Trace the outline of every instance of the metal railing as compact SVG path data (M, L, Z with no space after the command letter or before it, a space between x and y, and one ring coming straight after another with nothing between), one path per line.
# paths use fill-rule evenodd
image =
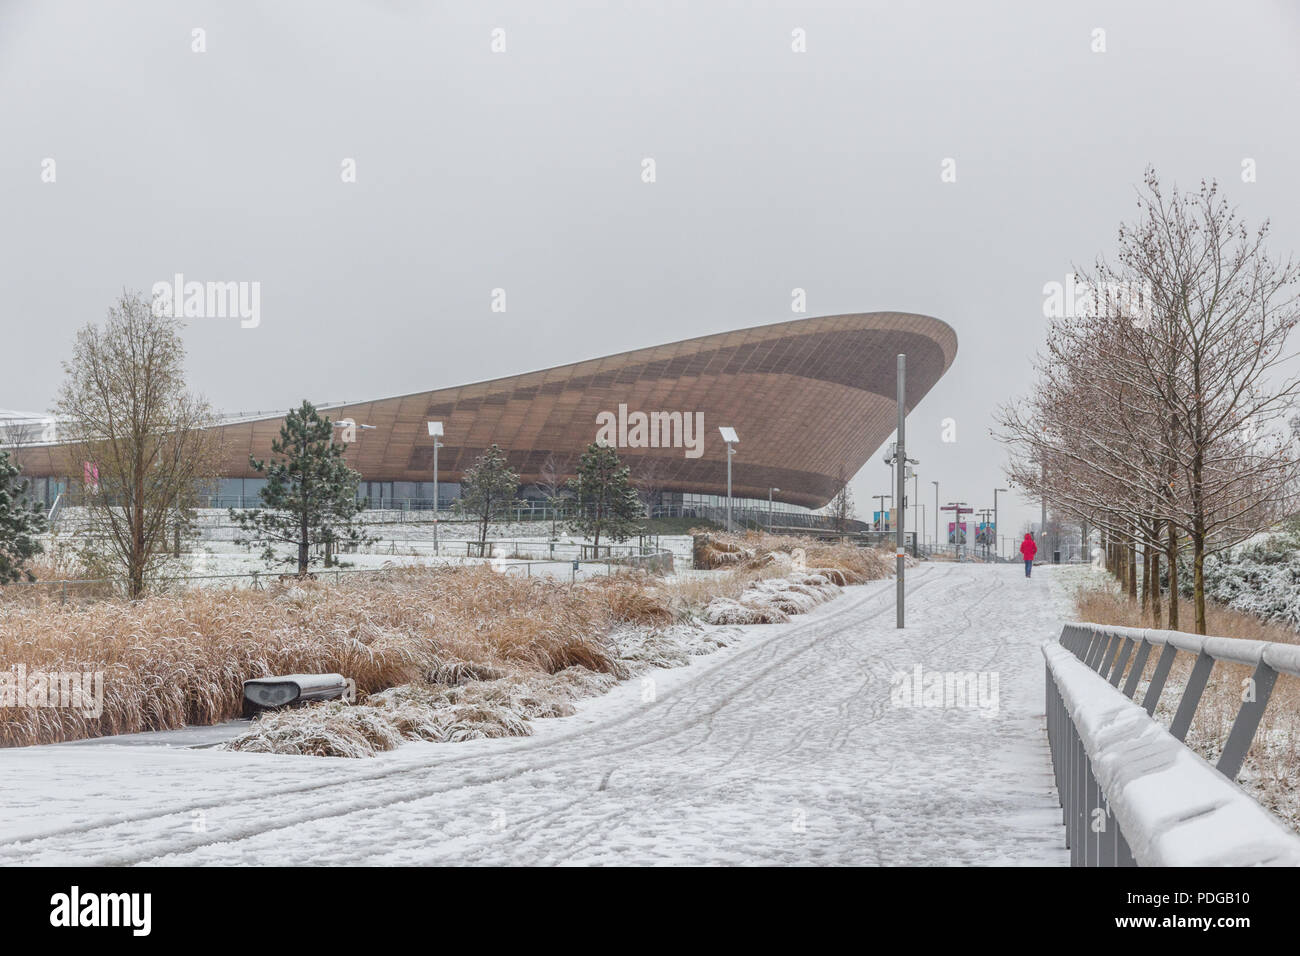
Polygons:
M633 568L662 573L672 573L674 569L674 554L664 549L641 554L632 554L616 557L574 559L570 562L541 559L537 560L528 559L502 562L493 566L498 570L507 574L512 572L519 573L521 569L525 577L533 577L533 567L549 568L554 570L557 564L567 564L570 571L570 582L576 581L578 572L582 566L604 565L606 574L611 575L617 570L625 568Z
M488 540L485 555L478 549L479 541L467 542L466 558L480 560L499 572L519 571L531 578L534 567L565 568L574 572L569 578L576 580L579 569L603 566L607 575L626 568L635 568L664 573L674 572L674 555L670 550L648 545L601 545L598 550L592 545ZM0 602L9 588L17 592L43 591L57 595L60 606L79 599L95 600L125 594L125 577L14 581L0 586ZM209 574L180 574L166 577L164 584L170 588L187 588L207 582L223 582L231 586L263 589L267 582L289 581L297 578L296 572L276 569L257 569L244 572ZM340 582L344 575L382 574L413 568L440 568L446 565L398 564L386 562L383 568L362 568L313 565L307 576L311 580Z
M1300 645L1201 636L1174 631L1072 623L1063 627L1058 645L1045 644L1047 732L1072 865L1123 866L1186 863L1300 863L1300 840L1233 783L1252 743L1279 674L1300 675ZM1216 661L1253 667L1254 673L1214 768L1184 744ZM1153 718L1178 652L1194 655L1191 671L1168 729ZM1235 853L1230 859L1212 856L1223 841L1207 840L1200 846L1173 832L1181 827L1206 828L1224 824L1242 829L1232 837ZM1160 649L1140 706L1133 700L1153 651ZM1138 783L1146 798L1133 796Z

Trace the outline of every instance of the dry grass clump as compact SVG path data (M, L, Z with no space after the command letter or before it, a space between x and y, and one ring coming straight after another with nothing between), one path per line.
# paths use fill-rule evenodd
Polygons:
M694 568L701 570L710 570L733 567L754 557L755 550L744 545L736 535L692 529L693 545L692 551Z
M718 569L718 574L679 575L666 589L680 616L699 613L709 624L726 625L782 623L839 593L839 587L887 578L894 573L894 556L886 552L841 541L827 542L811 538L750 533L743 535L695 531L694 540L695 568Z
M704 617L710 624L762 624L787 622L791 615L806 613L819 604L831 599L840 593L840 588L822 574L795 575L788 578L772 578L753 582L735 599L725 597L714 599L704 610Z
M792 569L824 574L834 583L842 585L863 583L892 576L896 567L893 553L843 541L822 541L812 537L799 537L750 532L744 535L694 531L695 568L703 570L729 568L760 572L769 569L777 575ZM908 558L909 566L916 564L913 559Z
M740 625L785 623L790 620L787 613L773 606L755 606L728 598L717 598L704 609L705 619L712 625Z
M608 613L613 620L621 623L648 626L661 626L673 623L675 615L669 596L660 589L661 579L642 571L632 570L590 579L584 586L601 594L605 600Z
M611 637L611 644L619 662L632 673L645 667L671 668L687 664L691 656L710 653L733 642L738 632L731 630L708 630L693 623L653 629L633 628L617 631Z
M1244 789L1293 828L1300 831L1300 679L1287 675L1280 675L1238 779ZM1223 662L1215 663L1185 743L1211 763L1217 760L1241 705L1244 682L1253 675L1250 667ZM1145 628L1157 626L1137 601L1113 592L1080 588L1075 598L1079 621ZM1215 636L1286 643L1300 643L1299 635L1281 624L1267 623L1247 613L1207 604L1207 632ZM1194 662L1191 653L1177 655L1154 715L1166 728L1172 722ZM1133 698L1141 703L1154 671L1158 654L1151 653ZM1190 606L1179 609L1190 614Z

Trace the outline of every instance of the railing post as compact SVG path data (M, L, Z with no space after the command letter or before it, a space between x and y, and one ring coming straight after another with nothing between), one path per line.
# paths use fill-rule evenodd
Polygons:
M1134 643L1131 637L1126 637L1111 668L1109 679L1113 686L1118 687L1120 679L1123 675L1125 666L1132 652Z
M1279 673L1261 660L1250 680L1253 700L1244 700L1216 765L1217 769L1230 779L1234 780L1239 772L1250 747Z
M1108 635L1105 631L1098 631L1090 645L1087 655L1084 659L1084 663L1095 671L1097 668L1100 658L1104 653L1105 648L1109 646L1110 639Z
M1107 679L1111 670L1114 666L1118 656L1121 647L1126 638L1121 638L1119 634L1115 634L1108 646L1106 652L1099 663L1098 673L1103 679Z
M1193 719L1198 705L1214 664L1214 658L1203 648L1197 657L1183 695L1169 731L1177 740L1184 741Z
M1075 728L1074 734L1074 758L1075 768L1072 795L1074 803L1072 810L1072 818L1074 830L1074 838L1072 848L1072 865L1079 866L1086 865L1086 801L1087 779L1087 756L1081 737Z
M1094 825L1096 812L1101 806L1101 798L1099 786L1092 771L1090 763L1085 754L1084 761L1087 786L1086 792L1087 798L1087 805L1085 819L1085 842L1084 866L1099 866L1099 850L1101 834L1095 830Z
M1152 646L1145 636L1141 639L1138 651L1123 690L1126 698L1131 700L1134 692L1145 668Z
M1142 705L1149 716L1153 715L1178 649L1171 644L1165 644L1159 657L1150 683L1147 689Z

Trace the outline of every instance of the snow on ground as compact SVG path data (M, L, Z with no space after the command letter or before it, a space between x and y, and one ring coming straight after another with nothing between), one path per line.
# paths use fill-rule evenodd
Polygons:
M747 626L742 641L680 668L642 675L599 698L579 702L577 715L534 722L534 737L449 744L412 743L370 760L268 756L200 749L79 744L0 750L0 863L187 864L630 864L1064 864L1068 862L1043 728L1042 641L1055 639L1068 606L1041 573L1026 581L1018 565L933 564L910 571L908 628L895 630L892 580L847 588L844 595L784 624ZM894 676L972 671L998 677L997 708L900 706Z
M1041 575L1049 581L1061 600L1069 606L1066 619L1072 621L1078 616L1073 607L1078 590L1107 590L1119 593L1119 583L1115 577L1103 568L1092 564L1081 563L1036 567L1033 573L1037 576Z
M386 566L490 564L489 560L471 556L467 541L477 541L481 530L475 522L443 520L440 524L438 551L435 555L433 524L425 517L403 523L399 511L365 512L364 517L381 523L367 525L367 533L380 539L354 552L340 555L344 574L352 570L379 570ZM198 577L249 576L241 580L231 578L197 582L202 586L224 587L249 585L254 572L265 578L296 570L289 564L268 565L260 556L260 549L252 551L233 542L238 533L223 510L203 509L197 513L198 538L182 554L179 574ZM580 544L591 544L590 539L566 534L561 523L558 540L552 545L547 521L491 523L488 533L499 568L512 568L511 573L529 574L526 562L546 560L546 565L533 565L531 572L569 579L572 559L578 557ZM648 538L646 543L671 552L679 568L690 568L693 542L690 535L664 535ZM78 508L67 508L61 521L63 540L82 520ZM607 572L607 566L594 562L581 566L575 578L579 580ZM641 539L635 538L613 546L616 555L635 553ZM311 570L326 578L336 572L317 563ZM296 548L285 546L277 550L284 557L296 556Z

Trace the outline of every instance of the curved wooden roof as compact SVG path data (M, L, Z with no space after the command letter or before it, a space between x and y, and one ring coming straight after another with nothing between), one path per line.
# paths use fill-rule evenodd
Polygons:
M776 499L813 508L825 505L837 490L838 475L853 476L895 428L896 355L908 356L906 407L913 408L952 364L958 347L953 329L935 318L911 313L875 312L808 318L711 335L494 380L329 408L333 420L347 418L376 427L360 431L346 458L369 481L430 481L433 446L425 422L443 420L445 431L439 455L439 480L456 482L482 451L494 442L505 450L524 483L535 482L548 453L571 466L597 433L597 414L626 406L628 411L704 413L703 451L699 458L687 458L682 448L620 448L620 456L637 475L650 457L659 459L659 480L665 490L718 494L726 493L726 449L716 429L723 424L736 428L740 440L733 461L733 495L765 499L769 487L781 488ZM225 477L255 477L247 458L267 458L282 421L278 417L221 425ZM22 456L30 474L50 474L49 456L27 447Z

